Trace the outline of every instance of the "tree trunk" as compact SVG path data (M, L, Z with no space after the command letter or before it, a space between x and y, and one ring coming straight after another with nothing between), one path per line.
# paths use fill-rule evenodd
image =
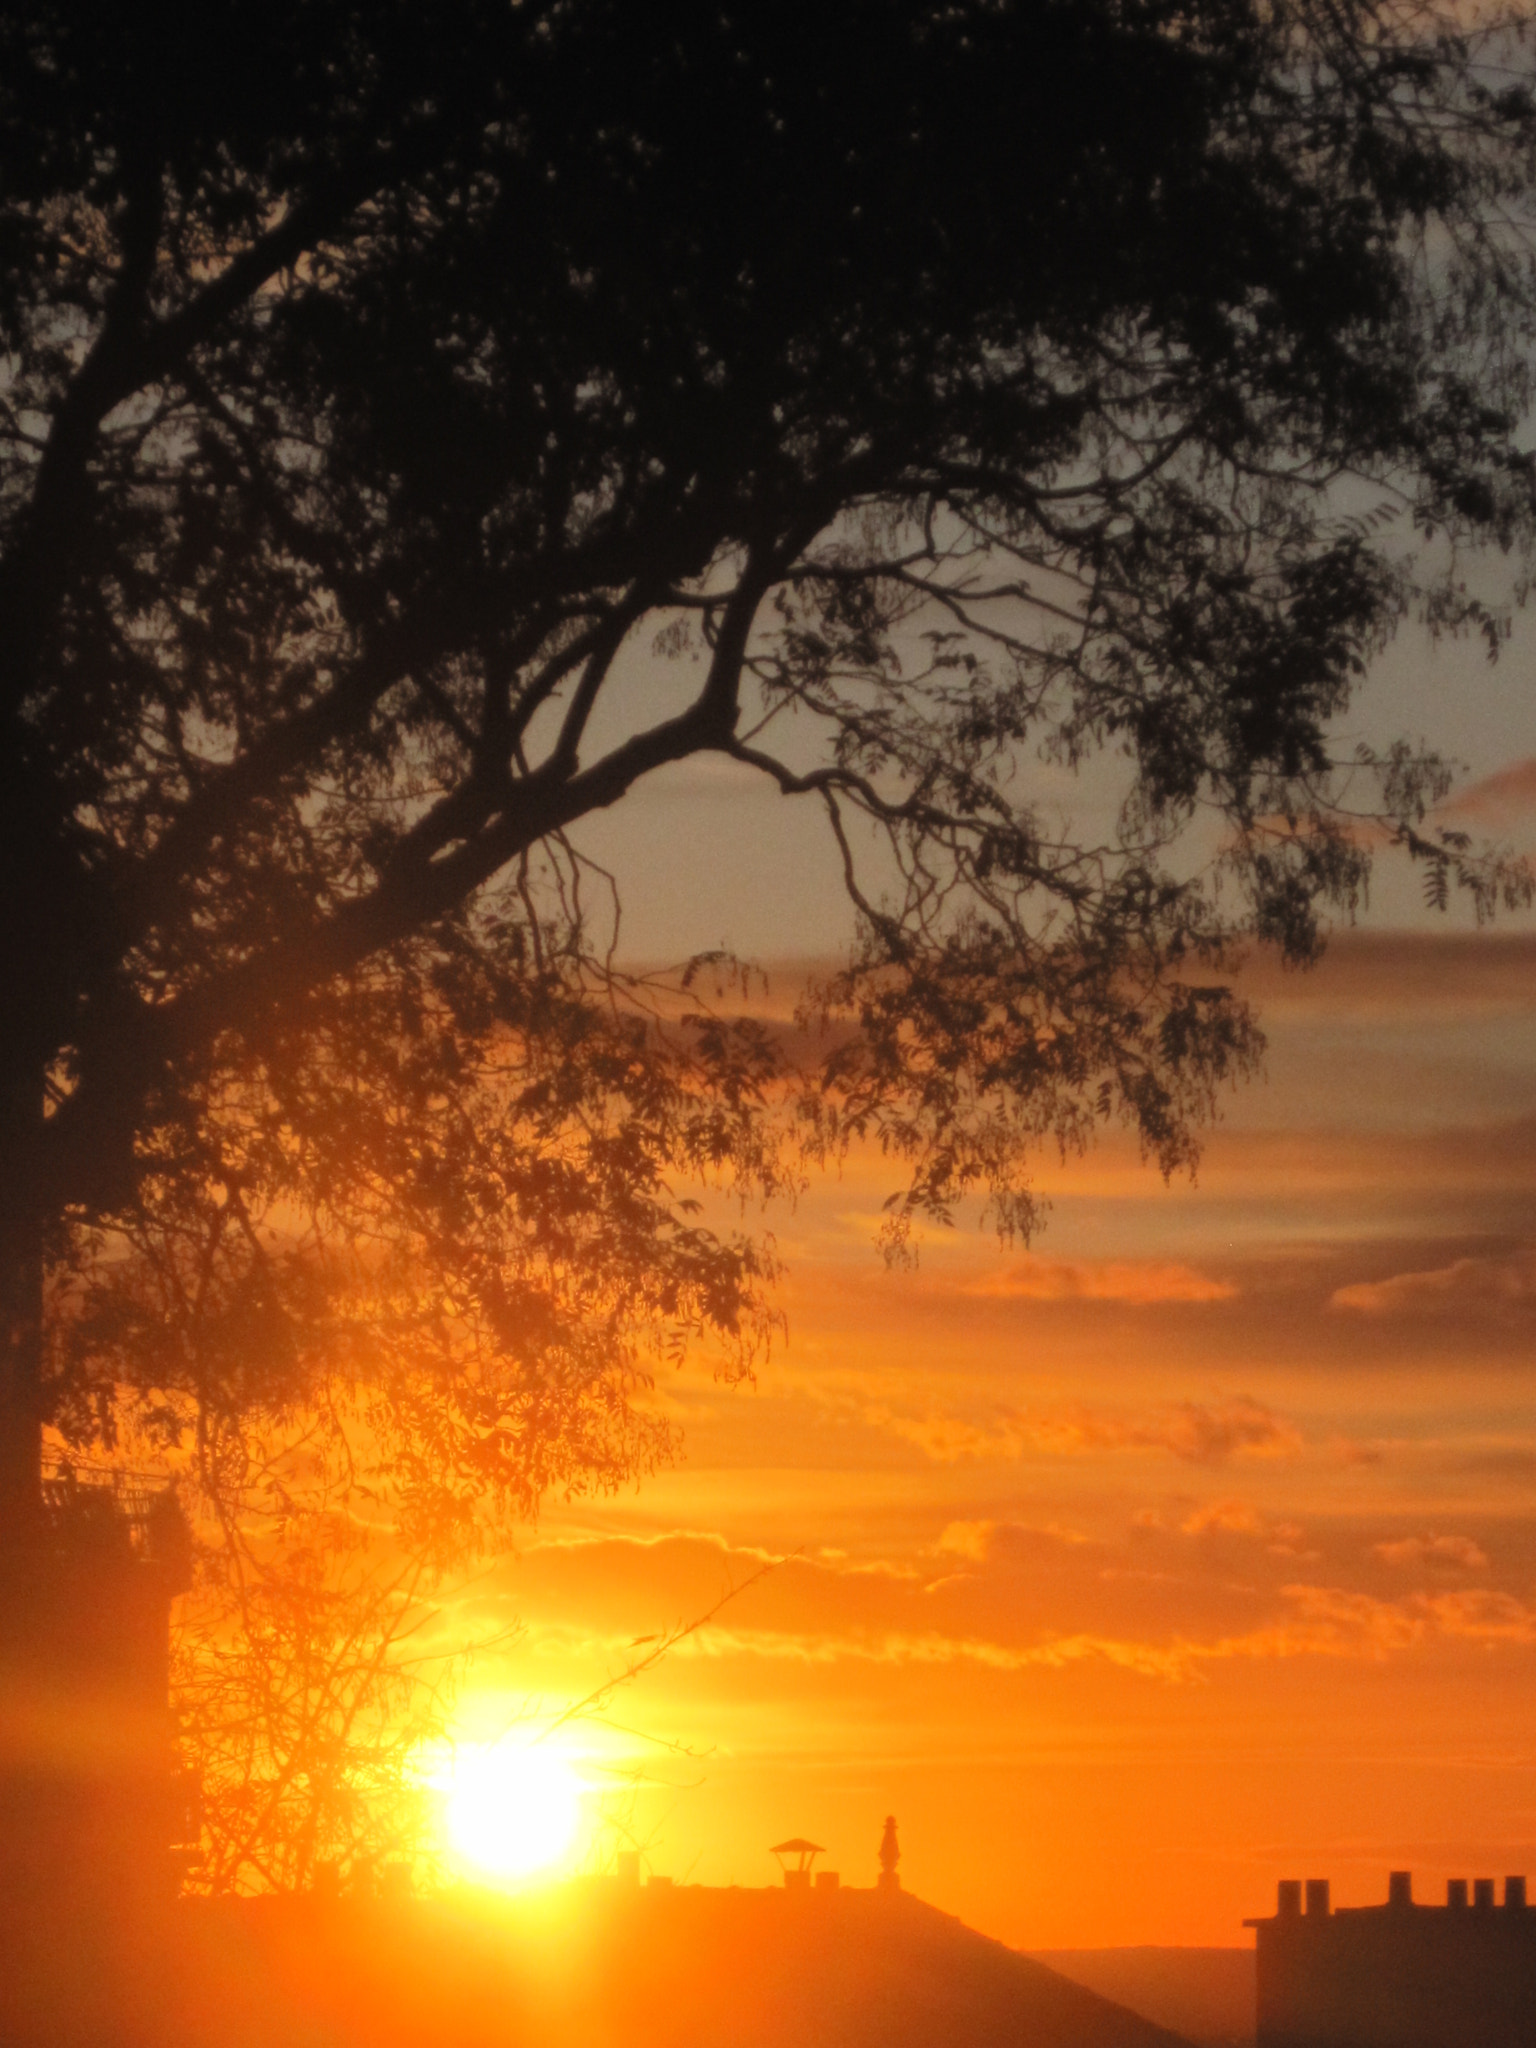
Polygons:
M0 1079L4 1094L0 1102L0 1542L13 1542L34 1524L40 1499L44 1247L48 1219L41 1214L23 1162L36 1157L41 1122L42 1087L26 1084L14 1070Z

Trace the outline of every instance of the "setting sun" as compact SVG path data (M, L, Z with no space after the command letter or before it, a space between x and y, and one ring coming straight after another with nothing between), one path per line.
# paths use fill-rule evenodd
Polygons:
M568 1763L552 1751L503 1745L460 1749L447 1775L445 1817L448 1836L456 1855L480 1872L502 1879L526 1877L557 1863L573 1843L581 1819L582 1784Z

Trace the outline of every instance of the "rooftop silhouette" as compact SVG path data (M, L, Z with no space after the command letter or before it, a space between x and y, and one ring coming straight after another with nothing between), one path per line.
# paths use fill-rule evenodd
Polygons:
M478 1896L399 1902L344 1900L320 1907L307 1898L185 1902L186 1958L161 2038L187 2048L264 2048L269 2041L311 2038L339 2048L504 2048L509 2041L579 2044L586 2048L988 2048L1181 2048L1177 2037L911 1896L873 1888L725 1888L589 1879L511 1900Z
M1413 1900L1411 1872L1393 1871L1384 1905L1333 1909L1327 1879L1280 1881L1275 1915L1247 1921L1257 1932L1257 2048L1518 2048L1536 2036L1536 1912L1528 1903L1525 1877L1506 1876L1499 1905L1493 1879L1450 1881L1444 1905L1422 1905Z

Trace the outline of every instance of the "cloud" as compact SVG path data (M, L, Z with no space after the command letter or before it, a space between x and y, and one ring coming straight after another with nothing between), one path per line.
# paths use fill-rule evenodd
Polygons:
M1512 1595L1483 1589L1438 1593L1417 1593L1399 1601L1382 1601L1369 1595L1333 1587L1293 1583L1280 1589L1296 1619L1193 1652L1205 1656L1277 1656L1318 1655L1379 1660L1391 1654L1424 1646L1435 1638L1486 1644L1502 1642L1525 1646L1536 1644L1536 1609Z
M1011 1417L1007 1416L992 1424L980 1424L945 1414L904 1415L883 1404L872 1404L865 1409L865 1421L914 1446L935 1464L950 1465L977 1462L1010 1461L1019 1457L1026 1447Z
M1380 1281L1356 1283L1334 1290L1329 1306L1374 1315L1500 1309L1536 1304L1536 1252L1528 1249L1503 1257L1465 1257L1439 1268L1404 1272Z
M1282 1587L1281 1595L1292 1607L1295 1619L1276 1628L1254 1632L1248 1647L1234 1642L1230 1653L1269 1656L1317 1655L1375 1659L1422 1644L1429 1630L1426 1618L1414 1603L1388 1602L1358 1591L1307 1584L1293 1584Z
M1194 1545L1173 1575L1123 1570L1115 1546L1053 1524L977 1516L947 1523L923 1571L886 1560L792 1556L715 1614L709 1626L673 1645L646 1698L686 1724L717 1725L726 1702L773 1701L785 1727L798 1701L809 1741L830 1701L861 1697L904 1669L949 1670L963 1689L967 1672L1027 1677L1093 1669L1170 1686L1204 1685L1224 1668L1296 1660L1371 1663L1493 1648L1521 1652L1536 1645L1536 1605L1499 1590L1432 1583L1387 1599L1336 1583L1231 1584L1200 1570ZM476 1678L485 1692L534 1700L579 1695L632 1662L641 1643L703 1613L766 1560L763 1553L696 1533L655 1539L628 1537L534 1542L519 1565L492 1573L499 1593L512 1595L528 1626ZM1267 1578L1262 1546L1299 1530L1263 1519L1245 1500L1225 1494L1187 1512L1183 1527L1195 1537L1224 1530L1251 1540L1252 1577ZM455 1628L470 1620L488 1588L483 1578L458 1609ZM1421 1561L1433 1569L1447 1539L1428 1538ZM930 1576L934 1551L957 1566L947 1577Z
M979 1562L986 1558L998 1525L993 1521L952 1521L941 1534L936 1547L939 1552Z
M1319 1018L1358 1021L1390 1016L1468 1020L1530 1007L1536 935L1506 926L1493 930L1459 930L1443 927L1427 931L1345 929L1331 936L1324 961L1316 972L1297 976L1270 952L1258 951L1240 968L1239 987L1259 1004L1268 1023L1280 1027Z
M1271 1556L1314 1559L1321 1553L1303 1548L1307 1532L1302 1524L1289 1520L1270 1522L1249 1502L1238 1497L1227 1496L1194 1505L1173 1525L1163 1511L1151 1506L1134 1511L1129 1522L1134 1531L1165 1533L1173 1526L1184 1536L1199 1538L1215 1535L1233 1535L1262 1539Z
M1376 1662L1442 1641L1536 1646L1536 1609L1509 1594L1481 1590L1415 1595L1393 1602L1337 1587L1293 1583L1279 1590L1290 1611L1283 1618L1250 1630L1205 1640L1178 1635L1162 1642L1088 1631L1047 1632L1030 1645L1009 1645L986 1636L895 1629L838 1637L771 1631L742 1632L722 1627L679 1647L682 1655L711 1658L738 1654L819 1665L843 1661L929 1665L971 1664L999 1671L1059 1670L1091 1660L1172 1684L1201 1683L1213 1663L1314 1658Z
M1180 1525L1182 1532L1189 1535L1202 1535L1214 1532L1224 1533L1261 1534L1265 1525L1251 1504L1239 1499L1228 1498L1201 1505L1192 1511Z
M1432 1618L1437 1628L1446 1636L1484 1643L1500 1641L1524 1645L1536 1644L1536 1610L1511 1595L1487 1589L1470 1589L1463 1591L1418 1596L1419 1604Z
M1184 1401L1137 1414L1117 1413L1075 1404L1043 1411L1001 1410L984 1422L943 1413L905 1414L883 1403L865 1405L864 1420L916 1446L934 1462L1010 1461L1031 1455L1084 1456L1102 1452L1159 1451L1196 1465L1219 1465L1233 1458L1289 1457L1300 1451L1304 1439L1293 1424L1263 1404L1244 1396L1213 1404Z
M950 1522L940 1536L936 1548L939 1553L980 1562L1005 1554L1035 1554L1043 1550L1079 1549L1089 1544L1091 1539L1079 1532L1056 1524L1036 1525L1012 1521L976 1520Z
M1441 808L1440 815L1470 819L1492 829L1509 829L1527 821L1536 811L1536 757L1529 757L1508 766L1456 793Z
M1394 1566L1427 1565L1469 1570L1487 1569L1489 1560L1478 1544L1464 1535L1432 1535L1381 1541L1371 1546L1372 1553L1384 1562Z
M1192 1464L1218 1464L1237 1456L1270 1457L1294 1455L1302 1446L1302 1437L1294 1425L1265 1405L1246 1396L1213 1405L1188 1401L1167 1405L1144 1416L1125 1416L1077 1408L1021 1419L1020 1425L1033 1448L1067 1454L1102 1450L1159 1449Z
M1195 1676L1201 1647L1177 1642L1169 1645L1084 1632L1048 1635L1026 1647L1009 1646L983 1636L956 1636L937 1632L889 1631L842 1639L772 1632L741 1634L718 1628L679 1647L679 1657L708 1658L737 1654L817 1666L844 1661L898 1665L976 1665L995 1671L1059 1670L1084 1661L1099 1661L1149 1677L1176 1682Z
M1460 1474L1473 1476L1481 1481L1494 1480L1526 1490L1536 1481L1536 1449L1516 1444L1490 1446L1471 1451L1453 1460L1448 1469Z
M1364 1441L1344 1435L1330 1439L1329 1452L1334 1462L1346 1468L1378 1466L1384 1462L1386 1453L1382 1443Z
M1218 1302L1236 1298L1238 1288L1208 1276L1181 1262L1060 1260L1032 1257L1002 1272L990 1275L964 1291L981 1297L1048 1302L1114 1302L1135 1306Z

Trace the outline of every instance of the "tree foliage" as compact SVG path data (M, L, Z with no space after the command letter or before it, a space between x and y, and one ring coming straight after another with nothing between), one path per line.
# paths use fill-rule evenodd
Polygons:
M420 1650L415 1637L432 1612L422 1598L420 1564L396 1567L360 1561L360 1535L345 1514L310 1513L254 1571L248 1545L213 1552L175 1637L171 1689L183 1758L195 1786L185 1882L199 1892L318 1890L328 1882L371 1891L395 1869L425 1875L438 1848L434 1790L425 1773L424 1758L446 1753L456 1659Z
M902 1164L890 1229L983 1190L1005 1226L1030 1226L1029 1153L1124 1117L1165 1171L1187 1164L1215 1089L1253 1063L1257 1028L1229 983L1233 947L1256 938L1301 961L1365 882L1361 811L1480 905L1529 886L1427 820L1443 771L1407 747L1337 759L1333 732L1367 664L1405 617L1500 635L1460 573L1469 544L1524 550L1531 527L1528 186L1534 123L1522 29L1386 0L1066 0L637 8L620 0L266 0L97 12L40 0L0 12L0 799L0 1109L4 1495L26 1501L45 1424L78 1441L130 1427L193 1452L211 1501L240 1502L271 1425L322 1417L321 1471L387 1490L400 1527L445 1557L482 1499L525 1510L550 1486L614 1479L664 1449L632 1395L657 1351L704 1332L748 1363L770 1312L768 1253L689 1207L696 1177L759 1195L851 1141L879 1143ZM748 1015L626 980L606 953L579 828L663 766L707 754L758 772L832 834L860 920L859 948L810 1004L828 1030L805 1065ZM1090 840L1053 813L1032 773L1044 762L1114 784L1118 818Z

